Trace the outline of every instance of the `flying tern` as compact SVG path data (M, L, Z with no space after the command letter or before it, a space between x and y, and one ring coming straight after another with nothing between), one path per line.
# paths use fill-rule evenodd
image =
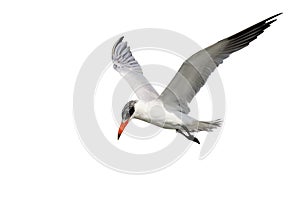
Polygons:
M123 36L113 45L112 54L113 68L123 76L134 91L139 100L132 100L126 103L122 111L122 121L118 133L118 140L123 131L131 119L135 118L155 125L167 129L173 129L188 139L200 144L199 140L191 133L202 131L211 131L221 126L221 120L209 121L199 121L188 115L190 111L188 105L206 82L211 73L227 58L233 53L247 46L254 40L269 27L272 23L276 21L275 17L283 13L279 13L260 22L246 29L220 41L196 53L184 61L177 73L163 92L159 95L143 74L141 67L133 56L127 43L123 41Z

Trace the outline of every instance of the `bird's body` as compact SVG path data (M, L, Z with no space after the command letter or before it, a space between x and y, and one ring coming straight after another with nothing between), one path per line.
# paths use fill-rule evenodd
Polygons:
M114 69L118 71L126 80L133 90L139 99L130 101L125 105L122 111L122 122L119 129L118 138L120 137L125 127L132 118L138 119L166 129L174 129L190 140L199 143L198 139L191 135L190 132L207 131L211 131L221 125L221 120L209 121L210 122L199 121L187 115L190 111L188 105L206 82L213 71L231 54L247 46L254 40L269 27L272 23L276 21L274 18L283 13L279 13L260 22L242 31L220 41L194 54L184 62L177 73L163 92L159 95L149 82L143 75L142 69L133 56L127 43L122 41L123 37L120 38L113 47L112 58L114 65Z
M212 124L214 123L199 121L188 115L178 111L174 110L167 110L164 105L162 101L158 99L156 99L148 102L142 100L138 100L135 105L135 112L133 116L135 118L152 124L162 128L169 129L176 129L174 130L181 129L184 125L190 132L194 132L204 130L209 131L209 124L213 128L218 128ZM218 121L212 121L215 123Z
M188 120L181 119L181 113L177 111L169 112L164 106L162 102L158 99L147 102L142 100L137 101L135 108L136 110L134 116L136 118L163 128L170 129L176 129L182 125L186 123L189 123Z

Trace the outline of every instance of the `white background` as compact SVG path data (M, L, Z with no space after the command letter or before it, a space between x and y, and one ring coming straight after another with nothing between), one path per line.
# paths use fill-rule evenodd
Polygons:
M1 93L0 116L0 199L201 199L299 199L300 170L299 157L300 148L299 113L299 71L298 57L299 35L298 22L299 16L296 1L235 1L183 1L179 4L172 1L153 1L148 2L136 1L86 1L81 3L73 1L53 1L46 3L39 1L8 1L0 3L0 89ZM268 30L247 48L231 56L219 69L225 89L226 99L226 117L222 136L213 152L204 160L198 161L199 147L194 144L180 160L170 167L157 173L145 175L130 175L118 173L103 166L93 159L83 147L76 132L72 114L72 95L76 78L82 64L88 55L100 44L107 39L117 34L134 29L151 27L170 29L186 35L204 47L279 12L285 12Z

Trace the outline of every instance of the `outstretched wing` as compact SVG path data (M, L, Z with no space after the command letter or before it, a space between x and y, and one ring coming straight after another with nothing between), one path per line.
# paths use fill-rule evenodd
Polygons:
M279 13L252 26L238 33L220 41L209 47L200 51L193 55L184 62L179 70L167 87L160 96L159 99L163 101L165 107L172 109L178 110L184 113L188 113L189 111L188 103L190 103L193 98L205 83L210 75L215 69L219 64L223 63L223 60L227 58L230 54L239 50L249 45L249 43L256 39L258 35L259 35L274 22L277 20L273 18L283 13Z
M112 59L114 66L113 64L114 69L120 73L126 80L135 93L139 99L147 101L150 101L154 99L158 98L159 95L149 82L144 76L141 67L135 59L132 54L128 45L127 47L127 42L122 41L124 37L121 37L115 44L112 50Z

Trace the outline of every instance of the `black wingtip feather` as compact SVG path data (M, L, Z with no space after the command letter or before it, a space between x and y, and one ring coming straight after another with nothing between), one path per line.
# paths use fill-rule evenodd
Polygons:
M272 19L282 14L283 13L279 13L277 14L272 16L252 26L231 36L226 39L230 40L235 39L239 37L250 33L251 32L252 32L258 29L262 29L263 30L269 27L271 23L275 22L278 19L270 20Z
M279 13L270 17L263 21L269 21L269 20L274 18L284 13L282 12L280 13Z
M276 19L274 19L266 23L270 25L271 24L276 21L278 20Z
M276 17L282 14L283 13L279 13L277 14L272 16L252 26L233 35L218 42L213 45L210 46L205 49L209 54L215 62L217 66L222 63L225 58L229 57L229 55L247 46L268 28L273 23L278 19L273 19Z

